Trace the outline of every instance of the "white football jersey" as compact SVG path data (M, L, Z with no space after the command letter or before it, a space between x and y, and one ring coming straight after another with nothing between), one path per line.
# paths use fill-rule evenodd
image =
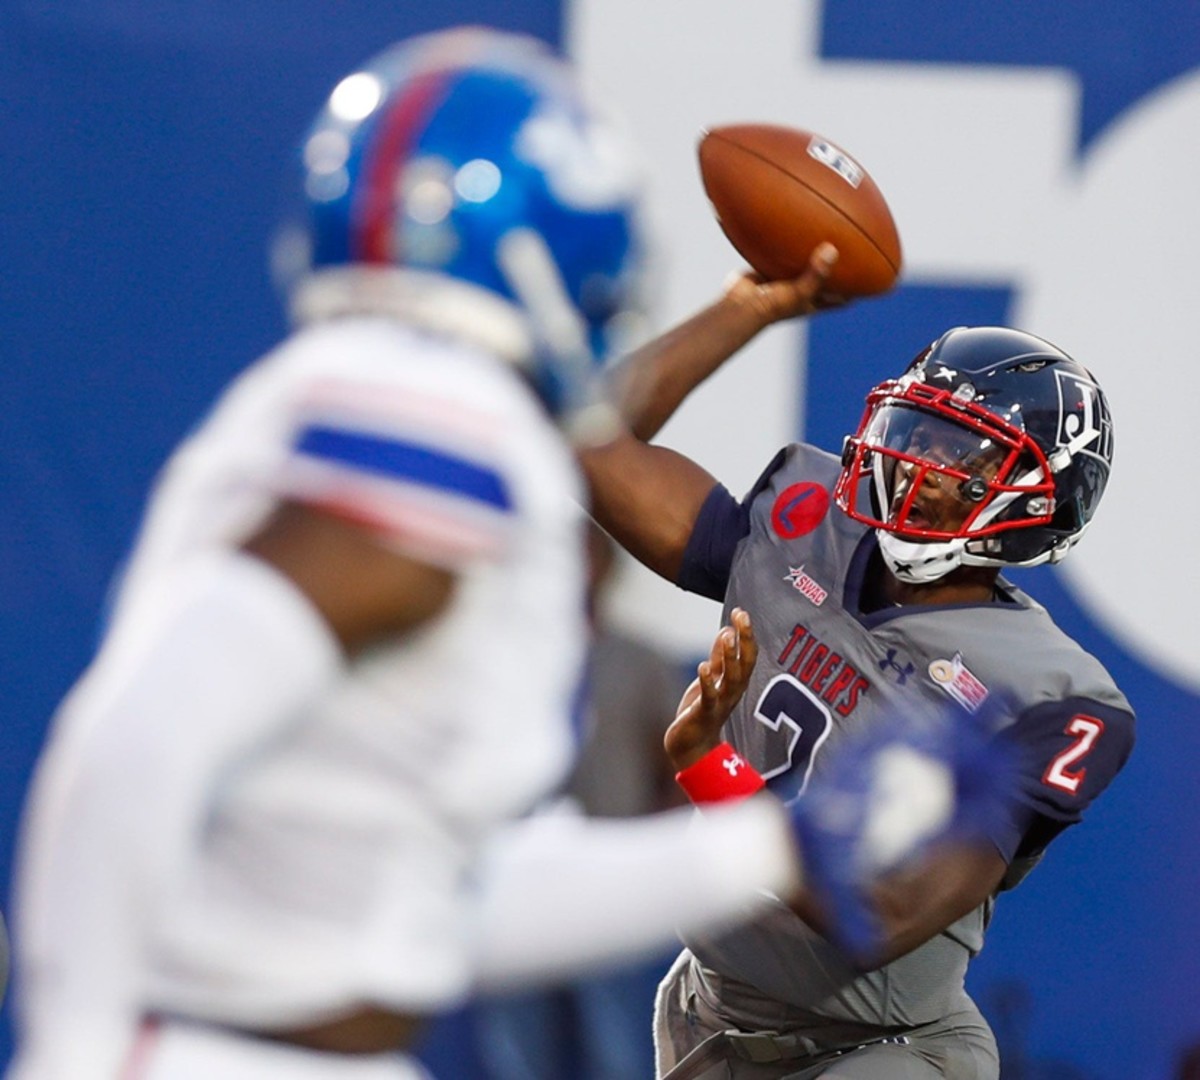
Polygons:
M471 863L496 824L526 809L559 781L569 761L585 637L579 476L561 436L514 372L487 357L380 319L355 318L315 326L294 336L236 380L203 425L169 459L119 590L101 654L60 711L29 802L17 913L22 962L30 978L25 1023L69 1024L68 1002L132 994L143 1010L250 1026L301 1023L367 1000L411 1012L434 1012L464 995L472 976ZM166 581L214 551L234 549L285 498L299 500L358 523L386 546L457 572L457 585L447 609L425 628L346 663L336 658L320 695L205 775L201 826L174 857L179 873L169 881L152 879L133 953L113 951L122 934L104 920L130 908L116 895L138 872L105 872L83 830L105 819L111 799L138 800L137 791L113 792L79 747L104 748L110 685L152 687L156 671L120 662L146 636ZM188 721L187 737L202 746L205 726ZM169 709L153 720L169 728L179 718Z

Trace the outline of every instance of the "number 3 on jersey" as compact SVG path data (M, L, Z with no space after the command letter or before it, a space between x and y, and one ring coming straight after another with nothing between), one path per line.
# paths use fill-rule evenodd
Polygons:
M774 794L786 801L802 793L807 785L815 755L832 729L832 718L826 705L814 696L809 689L787 673L775 676L765 688L754 709L754 718L774 734L768 737L760 770Z

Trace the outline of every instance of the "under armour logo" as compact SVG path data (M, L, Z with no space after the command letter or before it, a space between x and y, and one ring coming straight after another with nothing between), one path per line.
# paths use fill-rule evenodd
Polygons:
M878 667L882 671L893 670L896 674L896 678L899 685L905 685L909 676L915 673L915 665L910 661L901 666L896 660L898 649L892 648L887 651L885 658L879 661Z
M722 761L723 767L727 770L731 777L737 777L739 769L746 766L746 761L739 754L734 753Z
M938 370L933 374L932 378L944 378L948 382L953 381L957 374L957 371L944 365L939 365Z

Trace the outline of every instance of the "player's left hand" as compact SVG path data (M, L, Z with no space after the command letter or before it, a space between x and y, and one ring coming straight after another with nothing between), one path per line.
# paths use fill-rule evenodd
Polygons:
M682 696L675 718L664 735L664 747L675 769L680 771L693 764L719 744L721 728L745 692L757 658L757 645L749 614L736 607L731 614L730 625L723 627L715 639L708 658L697 666L697 677Z

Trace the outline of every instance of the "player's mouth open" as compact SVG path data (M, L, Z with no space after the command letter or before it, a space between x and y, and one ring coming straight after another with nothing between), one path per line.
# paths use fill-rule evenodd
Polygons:
M922 506L919 499L913 501L906 514L901 518L905 501L908 494L908 485L902 485L893 496L890 508L890 519L893 524L900 527L915 530L927 530L934 529L936 525Z

